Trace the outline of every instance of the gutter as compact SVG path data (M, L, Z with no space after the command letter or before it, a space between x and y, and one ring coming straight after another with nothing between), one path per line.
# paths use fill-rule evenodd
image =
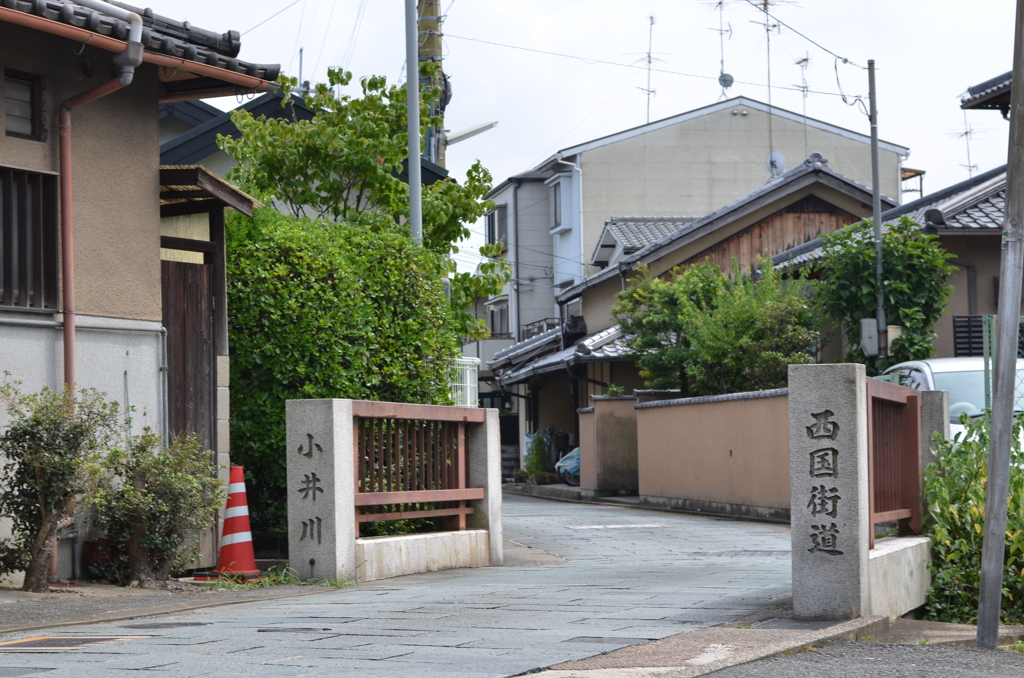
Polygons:
M78 4L104 13L130 23L129 42L112 41L124 46L114 58L114 62L118 69L117 77L101 85L62 102L59 107L59 159L61 231L62 283L64 375L65 388L74 394L76 379L76 362L74 251L71 111L126 87L133 81L135 68L142 63L144 52L141 42L142 30L142 18L137 14L98 0L79 0ZM25 18L60 26L55 22L37 17L22 14Z
M259 78L184 59L149 52L142 50L141 62L212 78L230 83L234 86L202 92L203 97L233 95L238 93L238 88L253 92L272 91L278 89L276 84ZM124 53L133 39L130 34L128 43L63 23L0 6L0 20L94 46L107 51L119 54ZM118 7L94 0L82 0L75 3L127 21L123 15L138 15ZM198 98L194 94L183 92L160 97L161 104ZM142 27L141 18L139 18L139 33L133 42L140 42Z

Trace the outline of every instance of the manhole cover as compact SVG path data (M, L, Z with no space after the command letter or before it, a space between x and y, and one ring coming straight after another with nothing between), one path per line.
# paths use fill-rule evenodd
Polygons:
M332 630L329 628L265 628L261 629L257 629L257 632L270 632L274 633L278 632L283 633L319 633Z
M770 619L753 625L754 628L769 629L800 630L818 630L825 629L840 623L836 621L804 620L794 619Z
M576 637L562 642L582 643L603 644L630 645L641 645L652 641L654 639L638 638L600 637Z
M36 637L10 641L0 642L0 652L23 651L63 651L74 650L141 638L146 636L103 636L99 637L77 636L55 636L53 637Z
M198 622L154 622L152 623L147 623L123 626L120 628L135 629L167 629L183 627L192 627L209 625L208 623Z

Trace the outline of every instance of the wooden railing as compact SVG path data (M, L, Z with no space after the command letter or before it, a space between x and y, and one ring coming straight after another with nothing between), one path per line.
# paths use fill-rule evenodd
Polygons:
M921 433L921 396L919 391L876 379L867 379L868 419L868 453L870 518L869 548L874 548L875 524L897 521L900 536L921 534L922 524L920 439Z
M483 409L365 401L354 401L353 406L354 425L356 529L363 522L417 518L443 517L446 530L466 530L466 517L475 510L466 502L484 498L484 488L467 488L469 470L466 449L466 423L483 423L485 414Z

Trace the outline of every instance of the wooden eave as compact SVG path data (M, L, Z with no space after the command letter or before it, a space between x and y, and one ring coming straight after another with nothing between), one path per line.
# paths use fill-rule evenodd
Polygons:
M160 203L161 217L176 216L206 212L226 207L236 210L250 217L256 207L262 207L261 203L201 166L160 166Z

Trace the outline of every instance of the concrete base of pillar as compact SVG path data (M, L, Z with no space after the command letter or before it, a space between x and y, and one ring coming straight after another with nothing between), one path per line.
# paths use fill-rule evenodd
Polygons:
M487 567L490 563L490 540L488 530L467 530L458 531L383 537L360 538L356 541L357 581L361 583L416 573L468 567Z

